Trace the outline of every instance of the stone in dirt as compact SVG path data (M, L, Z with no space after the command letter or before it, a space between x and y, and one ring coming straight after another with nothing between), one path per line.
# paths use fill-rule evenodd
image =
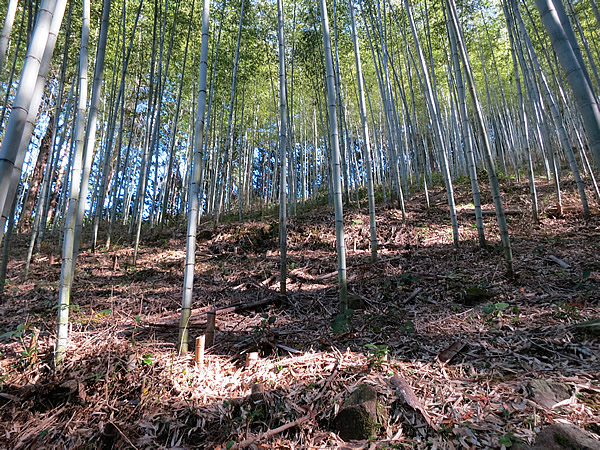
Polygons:
M511 447L511 450L595 450L600 449L600 441L593 438L590 434L579 428L570 424L553 424L542 429L538 434L534 445L530 446L523 444L517 444Z
M532 380L528 385L528 389L531 394L534 401L544 407L550 409L558 403L571 397L572 393L572 390L568 384L553 381L541 380Z
M383 422L383 415L377 402L377 393L372 386L363 383L346 399L341 409L333 421L334 429L344 441L367 439L377 434Z

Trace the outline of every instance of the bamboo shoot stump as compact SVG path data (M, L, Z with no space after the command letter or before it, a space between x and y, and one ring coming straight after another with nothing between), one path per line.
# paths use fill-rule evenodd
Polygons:
M246 368L250 368L254 366L258 361L259 360L259 356L258 352L251 352L246 354L245 366Z
M209 311L207 314L207 325L205 333L205 345L208 347L212 347L214 343L215 326L216 318L216 311Z
M201 366L203 365L204 359L205 346L206 336L202 335L196 338L195 353L195 361L196 365Z

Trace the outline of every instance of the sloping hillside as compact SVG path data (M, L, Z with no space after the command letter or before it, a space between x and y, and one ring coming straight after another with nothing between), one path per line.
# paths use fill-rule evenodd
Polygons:
M600 434L600 345L597 326L576 327L600 316L600 221L597 211L587 220L574 207L561 217L552 216L552 186L540 183L542 222L533 226L524 205L528 198L527 184L505 181L506 208L520 211L509 217L517 277L506 278L493 214L485 217L489 247L480 250L466 186L456 188L462 244L455 249L443 191L433 191L429 210L422 194L409 199L406 222L395 208L378 205L379 262L369 262L368 215L354 205L346 206L345 218L352 314L339 317L337 307L335 239L332 209L324 205L301 206L288 225L289 291L286 299L278 296L278 228L275 215L240 223L204 224L199 231L192 336L203 334L208 310L217 310L214 346L207 349L202 366L194 365L194 355L176 355L175 349L185 253L185 226L145 231L137 267L131 267L132 253L124 234L110 250L84 251L79 262L71 305L72 331L66 363L56 372L50 367L56 330L56 306L61 253L49 246L34 259L29 281L21 279L28 236L17 236L0 318L0 448L13 448L113 448L230 448L240 444L257 448L303 448L344 446L334 420L350 393L364 382L377 390L380 414L370 438L357 441L346 448L491 448L508 447L519 441L531 443L544 424L570 423ZM565 205L577 198L573 187L566 183ZM408 391L396 388L399 379L409 386ZM260 353L246 366L247 354ZM491 198L482 199L492 209Z

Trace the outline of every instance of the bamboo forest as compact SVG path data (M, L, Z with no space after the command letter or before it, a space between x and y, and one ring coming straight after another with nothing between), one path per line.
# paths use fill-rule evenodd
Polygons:
M600 441L600 8L595 0L0 0L0 449L271 449L599 449Z

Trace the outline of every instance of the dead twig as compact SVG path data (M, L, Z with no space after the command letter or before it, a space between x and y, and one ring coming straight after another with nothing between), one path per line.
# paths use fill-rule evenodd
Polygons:
M108 423L111 423L115 428L132 447L136 450L138 449L132 442L117 425L112 421Z
M422 287L418 287L402 302L405 303L405 304L410 302L417 297L420 292L422 291Z
M571 265L570 265L563 260L553 255L549 255L548 258L562 267L566 269L572 268L571 267Z
M311 409L308 414L299 418L294 421L290 422L279 427L265 432L256 436L245 440L231 447L232 450L245 448L260 440L266 440L272 437L289 429L311 420L315 417L315 412Z

